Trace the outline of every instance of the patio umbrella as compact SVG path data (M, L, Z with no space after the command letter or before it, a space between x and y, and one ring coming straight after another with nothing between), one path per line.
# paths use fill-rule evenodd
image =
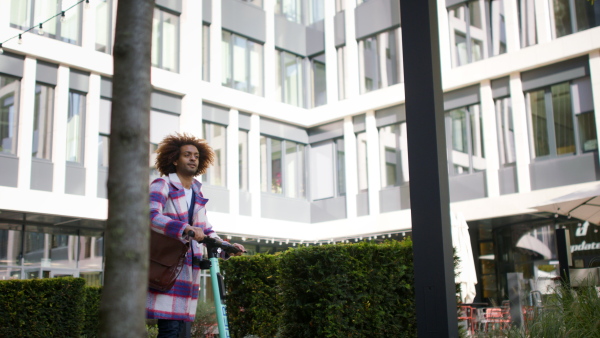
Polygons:
M456 270L457 274L455 278L455 282L461 284L461 292L460 296L463 303L472 303L475 297L476 293L475 285L477 284L477 279L470 238L468 230L468 225L462 213L458 212L451 212L451 224L452 240L453 246L460 261Z
M592 187L571 193L548 201L542 205L533 208L538 210L549 212L560 215L577 218L600 226L600 184L597 184Z

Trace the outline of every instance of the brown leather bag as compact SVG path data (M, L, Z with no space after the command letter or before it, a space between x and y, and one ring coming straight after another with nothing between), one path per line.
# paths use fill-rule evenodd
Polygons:
M189 243L184 243L177 239L151 230L150 243L149 285L150 288L160 291L165 292L172 288L185 263L186 255L189 248Z

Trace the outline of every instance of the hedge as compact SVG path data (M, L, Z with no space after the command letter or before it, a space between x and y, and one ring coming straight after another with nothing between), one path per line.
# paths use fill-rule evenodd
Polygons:
M24 280L10 280L0 282L0 337L79 337L84 324L85 306L85 280L81 278L64 277L60 278Z
M90 338L97 337L99 328L99 311L101 298L102 288L100 287L85 287L85 294L86 295L85 302L85 316L82 334L83 337Z
M274 256L266 255L234 258L222 263L228 292L227 305L231 337L243 337L247 335L255 335L261 337L411 337L416 336L416 324L413 282L412 243L409 239L401 242L391 241L380 244L365 242L357 244L344 244L304 247L289 250Z

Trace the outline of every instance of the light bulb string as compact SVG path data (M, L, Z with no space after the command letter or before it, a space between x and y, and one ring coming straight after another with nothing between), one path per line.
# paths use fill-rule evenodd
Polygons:
M42 22L38 23L23 31L1 42L0 43L0 48L4 48L4 44L11 40L18 38L22 38L22 35L31 31L36 28L40 27L41 28L44 24L53 19L54 19L59 16L63 16L66 12L84 2L89 2L89 0L79 0L79 1L68 8L64 10L62 10L58 13Z

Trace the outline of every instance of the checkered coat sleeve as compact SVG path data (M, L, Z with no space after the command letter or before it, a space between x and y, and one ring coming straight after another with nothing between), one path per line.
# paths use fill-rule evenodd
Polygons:
M163 319L193 321L195 316L199 291L200 269L192 266L192 248L195 256L202 260L203 245L192 240L192 246L188 254L185 265L171 290L165 292L149 289L146 304L147 318L154 319ZM168 178L162 177L153 181L150 187L150 208L151 230L177 238L184 242L183 234L185 227L188 223L188 210L183 187L177 175L171 173ZM203 228L205 236L218 237L207 220L205 206L208 200L204 198L201 192L201 183L195 179L191 187L195 196L194 216L192 226Z

